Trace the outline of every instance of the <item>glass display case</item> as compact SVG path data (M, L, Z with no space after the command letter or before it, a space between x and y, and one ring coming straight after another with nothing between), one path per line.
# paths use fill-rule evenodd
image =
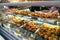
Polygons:
M1 35L3 33L4 34L5 32L5 36L9 39L8 40L12 39L10 40L60 40L60 34L59 36L60 32L60 19L58 17L60 13L59 10L59 7L60 9L59 4L60 2L56 1L58 2L54 1L56 2L50 1L52 2L47 1L43 2L45 1L41 2L40 1L38 2L28 2L14 3L4 3L2 4L1 2L0 6L2 6L1 10L0 11L1 17L0 21L1 19L1 28L0 26Z

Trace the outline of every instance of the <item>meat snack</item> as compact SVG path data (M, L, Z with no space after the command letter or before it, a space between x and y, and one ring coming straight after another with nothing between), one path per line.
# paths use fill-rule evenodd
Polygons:
M39 12L32 12L30 13L32 17L33 16L44 18L56 18L58 15L58 11L55 11L51 13L51 12L46 13L41 11Z
M30 14L30 11L24 10L18 10L14 13L22 15L26 15Z
M29 23L24 24L23 28L27 29L28 31L35 32L38 28L38 26L36 26L36 23L31 21L27 22Z
M14 13L15 12L19 9L16 8L10 8L12 9L7 9L4 11Z
M27 15L29 13L26 11L21 11L20 14L23 15Z

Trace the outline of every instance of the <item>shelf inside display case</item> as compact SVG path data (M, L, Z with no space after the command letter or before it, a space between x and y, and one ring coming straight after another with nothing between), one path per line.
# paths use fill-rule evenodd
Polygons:
M35 1L37 2L34 1L32 2L25 2L13 3L0 3L0 6L23 6L27 5L28 7L28 5L33 6L59 6L60 7L59 3L60 5L60 1Z

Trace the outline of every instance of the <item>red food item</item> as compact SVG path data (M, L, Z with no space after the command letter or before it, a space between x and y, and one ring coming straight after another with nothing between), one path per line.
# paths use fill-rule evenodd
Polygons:
M8 9L5 11L10 12L15 12L19 9L12 8L14 9Z
M29 14L28 13L27 11L22 11L18 14L25 15Z
M32 17L33 16L37 16L37 15L35 12L31 12Z
M23 28L27 29L29 31L35 32L36 31L38 27L37 27L35 22L29 21L28 23L24 24Z

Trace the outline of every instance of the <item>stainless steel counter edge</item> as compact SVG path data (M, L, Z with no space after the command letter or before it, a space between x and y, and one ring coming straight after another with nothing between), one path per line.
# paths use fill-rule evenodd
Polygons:
M60 5L60 1L37 1L35 2L25 2L13 3L0 3L0 6L29 6L27 5L34 6L43 6L41 5L49 6L53 6L51 5L60 7L59 3Z
M17 36L15 35L10 31L6 28L4 27L0 27L0 29L1 33L5 36L10 40L22 40Z

